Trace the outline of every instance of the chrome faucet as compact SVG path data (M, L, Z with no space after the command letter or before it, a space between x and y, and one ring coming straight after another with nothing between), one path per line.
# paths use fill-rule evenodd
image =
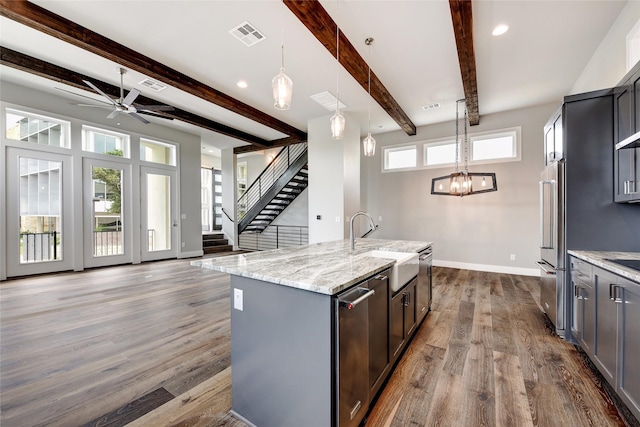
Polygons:
M367 213L363 211L358 211L351 217L350 224L350 249L353 251L355 248L355 242L353 228L354 220L357 216L362 215L366 216L369 220L370 226L374 231L376 227L376 226L371 216Z

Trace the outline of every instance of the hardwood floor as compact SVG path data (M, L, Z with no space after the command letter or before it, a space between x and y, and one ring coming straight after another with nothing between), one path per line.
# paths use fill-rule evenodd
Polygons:
M0 283L0 423L3 427L24 426L245 426L229 414L231 400L229 276L189 266L188 260L176 260L19 279ZM537 278L439 268L434 268L434 298L432 310L419 330L366 420L366 426L621 426L626 425L577 350L551 333L535 301L540 296Z

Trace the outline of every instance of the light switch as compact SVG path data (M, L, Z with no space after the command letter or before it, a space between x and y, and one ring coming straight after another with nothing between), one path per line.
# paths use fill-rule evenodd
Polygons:
M243 311L243 290L235 288L234 289L234 309L241 311Z
M338 216L335 217L335 222L339 223L340 221L341 223L340 217Z

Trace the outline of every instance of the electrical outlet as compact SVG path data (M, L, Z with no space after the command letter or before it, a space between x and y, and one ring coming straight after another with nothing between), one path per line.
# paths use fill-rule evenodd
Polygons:
M183 214L185 213L181 214L181 219L183 220L187 219L187 214Z
M335 222L338 223L342 222L341 221L340 217L338 216L335 217Z
M243 290L235 288L234 289L234 299L233 303L234 309L241 311L243 311Z
M517 260L516 259L516 255L515 254L511 254L510 256L510 260L513 261Z
M379 222L381 222L383 221L383 217L381 216L379 216L379 220L378 218Z
M181 247L184 248L186 247L186 242L181 242Z

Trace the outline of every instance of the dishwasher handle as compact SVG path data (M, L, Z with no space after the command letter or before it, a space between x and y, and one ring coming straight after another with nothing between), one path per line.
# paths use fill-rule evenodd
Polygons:
M357 288L358 291L365 292L364 294L352 301L346 300L339 300L339 305L350 310L354 309L357 305L375 294L375 290L372 289L370 290L366 288Z

